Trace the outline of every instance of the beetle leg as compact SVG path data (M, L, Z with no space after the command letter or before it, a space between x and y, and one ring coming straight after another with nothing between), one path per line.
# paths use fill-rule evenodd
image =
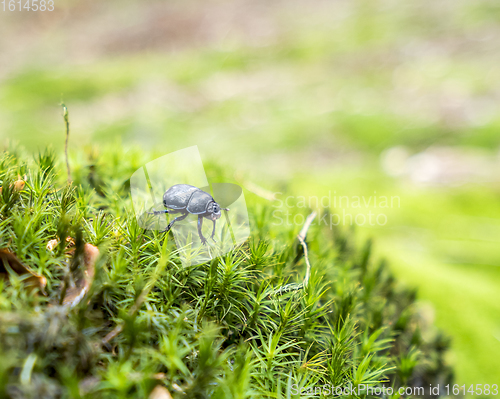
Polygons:
M184 214L179 216L175 218L169 223L167 227L167 228L163 231L168 233L172 227L173 225L176 221L180 221L184 219L188 216L188 213L186 213Z
M203 216L199 215L201 216L198 216L198 221L197 225L199 236L203 245L207 244L206 243L206 240L202 233Z
M216 224L216 220L213 220L213 231L212 229L211 239L215 242L216 242L215 237L214 239Z
M163 210L157 211L153 209L153 212L148 212L148 214L158 215L168 213L173 213L168 211L170 210Z

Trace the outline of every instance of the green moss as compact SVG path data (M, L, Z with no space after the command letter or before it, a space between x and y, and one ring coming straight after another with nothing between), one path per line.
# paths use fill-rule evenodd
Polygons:
M170 235L141 229L136 223L127 190L127 178L148 155L135 151L126 153L116 145L113 150L101 149L99 154L81 154L73 164L73 188L66 186L64 168L49 151L32 161L20 152L2 154L0 178L4 188L21 171L27 175L26 188L12 199L5 194L0 201L0 234L2 246L12 252L31 269L47 278L46 296L27 291L17 277L0 284L0 356L9 360L0 366L0 395L30 397L145 398L157 384L164 384L174 397L202 398L295 397L294 384L307 389L330 384L337 386L359 385L398 387L403 384L424 386L451 381L452 372L444 359L448 342L427 324L415 304L415 293L399 285L385 263L373 258L371 244L357 245L351 231L313 224L306 235L312 271L308 286L302 290L278 293L284 283L301 282L305 272L304 253L296 238L299 226L275 225L269 219L272 207L251 196L247 198L253 234L243 246L212 262L183 268ZM98 245L100 253L93 285L83 301L71 309L59 306L62 287L69 273L81 273L83 266L80 256L84 242ZM76 238L74 255L67 257L63 248L47 250L47 242L58 237L63 243L67 234ZM209 166L208 175L218 179L225 179L221 169ZM118 333L103 345L103 338L118 326Z

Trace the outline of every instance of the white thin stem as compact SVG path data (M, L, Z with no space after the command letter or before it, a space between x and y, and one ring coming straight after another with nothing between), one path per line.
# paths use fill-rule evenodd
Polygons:
M291 283L281 287L274 293L282 293L290 291L296 291L307 287L309 281L311 270L311 265L309 259L308 252L308 248L305 240L308 230L310 227L317 214L314 210L312 213L308 215L302 228L297 237L303 248L304 252L304 257L306 264L306 273L303 282L299 284L295 283Z
M304 252L304 257L306 264L306 274L303 282L303 286L306 287L310 278L311 266L308 255L308 248L305 239L309 228L313 221L316 216L316 212L314 210L306 219L303 227L299 233L297 237L303 248Z

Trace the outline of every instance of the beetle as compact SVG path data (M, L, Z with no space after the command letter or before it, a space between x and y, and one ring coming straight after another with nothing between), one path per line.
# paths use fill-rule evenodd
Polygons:
M221 208L211 195L204 191L194 186L186 184L176 184L169 188L163 195L163 204L166 210L149 212L147 213L157 215L166 213L171 214L182 213L170 222L164 232L169 232L175 222L183 220L190 214L198 215L197 227L199 236L201 240L202 244L206 244L206 239L202 233L203 217L213 221L213 228L211 238L215 241L214 237L216 224L216 220L221 217L221 210L229 211L229 208Z

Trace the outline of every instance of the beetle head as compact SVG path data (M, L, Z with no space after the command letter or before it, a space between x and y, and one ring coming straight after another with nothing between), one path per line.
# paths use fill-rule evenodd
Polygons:
M210 218L213 220L220 218L221 214L220 206L215 202L211 202L208 206L207 211L210 215Z
M210 214L210 218L213 220L219 219L221 216L221 209L227 210L228 211L230 209L226 208L221 208L218 203L214 202L211 202L208 206L207 211Z

